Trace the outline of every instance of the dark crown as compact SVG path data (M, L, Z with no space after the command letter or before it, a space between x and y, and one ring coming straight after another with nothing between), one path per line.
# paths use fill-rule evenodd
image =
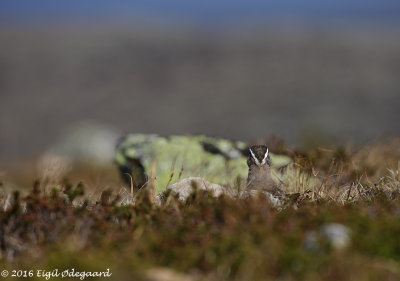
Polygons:
M250 147L249 151L249 155L247 160L247 164L250 168L251 165L263 166L266 165L271 166L271 161L268 148L264 145L258 145Z

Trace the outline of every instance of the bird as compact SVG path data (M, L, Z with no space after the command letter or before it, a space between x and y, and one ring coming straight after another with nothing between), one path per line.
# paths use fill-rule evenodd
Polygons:
M246 181L246 185L244 189L241 194L241 198L252 197L260 193L267 196L274 205L280 205L283 200L284 200L286 195L284 191L280 189L278 185L272 177L271 172L271 167L272 163L271 159L269 155L269 150L267 146L263 145L250 146L247 160L248 172L248 176Z
M275 194L282 193L277 184L271 175L271 159L269 155L269 149L264 145L256 145L249 148L249 154L247 159L248 173L245 190L249 191L258 190L269 192Z

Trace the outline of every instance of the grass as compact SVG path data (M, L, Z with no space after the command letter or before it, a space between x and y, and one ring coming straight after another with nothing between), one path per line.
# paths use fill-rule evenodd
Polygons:
M135 204L124 204L130 191L122 187L114 171L107 168L84 166L74 166L61 173L45 174L43 165L40 171L49 177L36 182L28 189L17 187L12 172L1 173L2 191L0 217L1 268L14 269L72 269L83 271L105 271L109 267L113 280L318 280L400 280L400 178L399 174L400 140L393 139L355 148L312 148L304 151L281 146L280 150L294 159L293 163L281 171L283 175L292 175L282 182L282 188L291 193L300 192L300 196L279 210L270 206L265 198L235 199L224 196L216 198L205 192L194 192L185 203L172 197L162 206L153 205L147 189L137 195ZM340 248L321 230L333 223L344 225L349 232L349 242ZM17 179L22 183L24 179L22 171Z

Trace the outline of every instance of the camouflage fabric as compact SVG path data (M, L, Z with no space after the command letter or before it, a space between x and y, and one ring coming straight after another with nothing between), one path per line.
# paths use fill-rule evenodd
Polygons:
M155 165L155 184L158 192L164 190L167 186L187 177L202 177L214 183L223 184L234 184L239 180L246 180L248 169L246 163L247 152L247 147L245 143L238 141L234 141L218 138L213 138L201 135L195 136L177 136L161 137L156 135L130 134L121 139L117 147L115 158L117 164L125 181L130 184L130 178L127 174L133 175L135 189L139 188L146 182L151 170L152 165ZM292 162L289 157L271 153L270 156L273 164L273 168L278 168Z

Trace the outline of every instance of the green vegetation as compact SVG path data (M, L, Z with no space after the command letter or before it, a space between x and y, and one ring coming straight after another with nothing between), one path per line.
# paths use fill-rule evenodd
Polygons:
M215 198L204 192L194 192L185 203L170 197L162 206L153 205L150 189L144 189L138 194L134 205L121 203L129 193L120 192L120 183L116 182L98 196L88 180L90 172L82 168L64 174L71 181L61 180L51 188L37 181L30 190L4 192L1 201L0 221L1 269L72 269L83 271L105 271L109 268L114 280L400 280L400 181L399 174L400 140L393 140L382 143L377 143L355 149L345 148L298 150L271 144L271 150L291 157L293 162L279 172L293 175L281 185L289 193L299 192L300 196L291 198L282 209L270 207L267 199L261 196L244 200L225 197ZM347 229L342 245L326 233L326 229L334 223ZM10 179L1 179L3 190L9 190ZM84 185L74 180L81 179Z

